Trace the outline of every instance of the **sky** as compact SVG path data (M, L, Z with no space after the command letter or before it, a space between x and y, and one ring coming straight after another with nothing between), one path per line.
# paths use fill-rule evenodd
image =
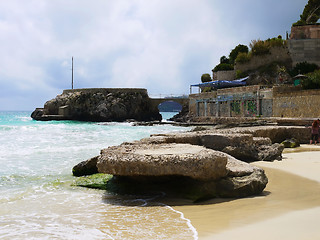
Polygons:
M65 89L71 89L72 70L72 57L74 57L74 88L146 88L150 96L189 94L189 85L199 83L203 72L212 74L212 70L219 62L222 55L228 56L231 50L239 44L249 45L252 40L272 38L281 35L285 38L286 32L290 32L291 25L299 19L307 0L271 0L265 1L247 0L81 0L0 0L0 110L24 110L31 111L38 107L43 107L44 103L59 94Z

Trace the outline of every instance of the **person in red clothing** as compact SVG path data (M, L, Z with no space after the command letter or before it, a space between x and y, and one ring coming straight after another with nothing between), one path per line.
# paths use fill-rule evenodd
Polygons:
M310 143L311 145L313 141L313 139L316 145L319 137L319 122L320 121L316 120L314 121L313 121L311 129L311 134Z

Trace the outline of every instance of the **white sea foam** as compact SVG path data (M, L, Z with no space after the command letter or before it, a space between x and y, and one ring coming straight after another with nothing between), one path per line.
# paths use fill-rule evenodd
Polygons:
M151 134L185 130L185 128L166 125L160 126L133 126L129 123L115 123L103 124L67 121L61 122L54 121L48 122L39 122L31 120L28 113L5 113L1 112L0 118L0 239L7 239L138 239L188 239L197 236L189 220L169 206L149 205L160 195L128 200L130 204L124 199L118 198L118 204L103 199L103 192L95 190L71 187L72 180L71 171L72 167L79 162L99 154L100 149L113 145L117 145L125 141L131 141L147 137Z

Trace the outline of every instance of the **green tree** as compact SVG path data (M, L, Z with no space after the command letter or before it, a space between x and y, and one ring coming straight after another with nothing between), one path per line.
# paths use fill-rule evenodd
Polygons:
M226 56L222 56L220 59L220 64L226 63L224 64L229 64L229 60Z
M300 16L300 20L293 24L294 25L299 25L312 24L316 23L319 20L320 16L320 1L318 0L309 0L307 4L305 6L303 12Z
M204 74L202 74L201 78L201 82L204 83L204 82L208 82L212 81L210 74L206 73Z
M229 57L229 62L232 64L234 64L237 57L239 53L248 53L249 49L248 46L240 44L237 46L230 52Z

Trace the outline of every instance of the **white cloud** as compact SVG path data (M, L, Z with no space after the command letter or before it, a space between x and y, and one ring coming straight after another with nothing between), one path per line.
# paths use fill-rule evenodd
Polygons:
M42 0L11 0L0 2L0 51L2 55L0 59L0 95L8 94L12 96L12 103L25 98L25 106L35 107L40 106L54 95L71 86L71 56L74 56L75 78L75 87L145 87L151 93L188 93L189 84L199 81L202 73L211 71L222 55L228 55L231 49L240 43L247 44L253 39L276 36L289 29L292 22L296 21L303 9L306 1L274 0L268 3L250 0L238 1L226 0L222 1L202 0L177 0L173 1L163 0L125 0L113 1L97 0L93 1L85 0ZM6 99L6 107L0 101L0 109L10 109L10 101ZM37 102L34 97L35 93L40 96ZM20 104L13 103L12 108Z

